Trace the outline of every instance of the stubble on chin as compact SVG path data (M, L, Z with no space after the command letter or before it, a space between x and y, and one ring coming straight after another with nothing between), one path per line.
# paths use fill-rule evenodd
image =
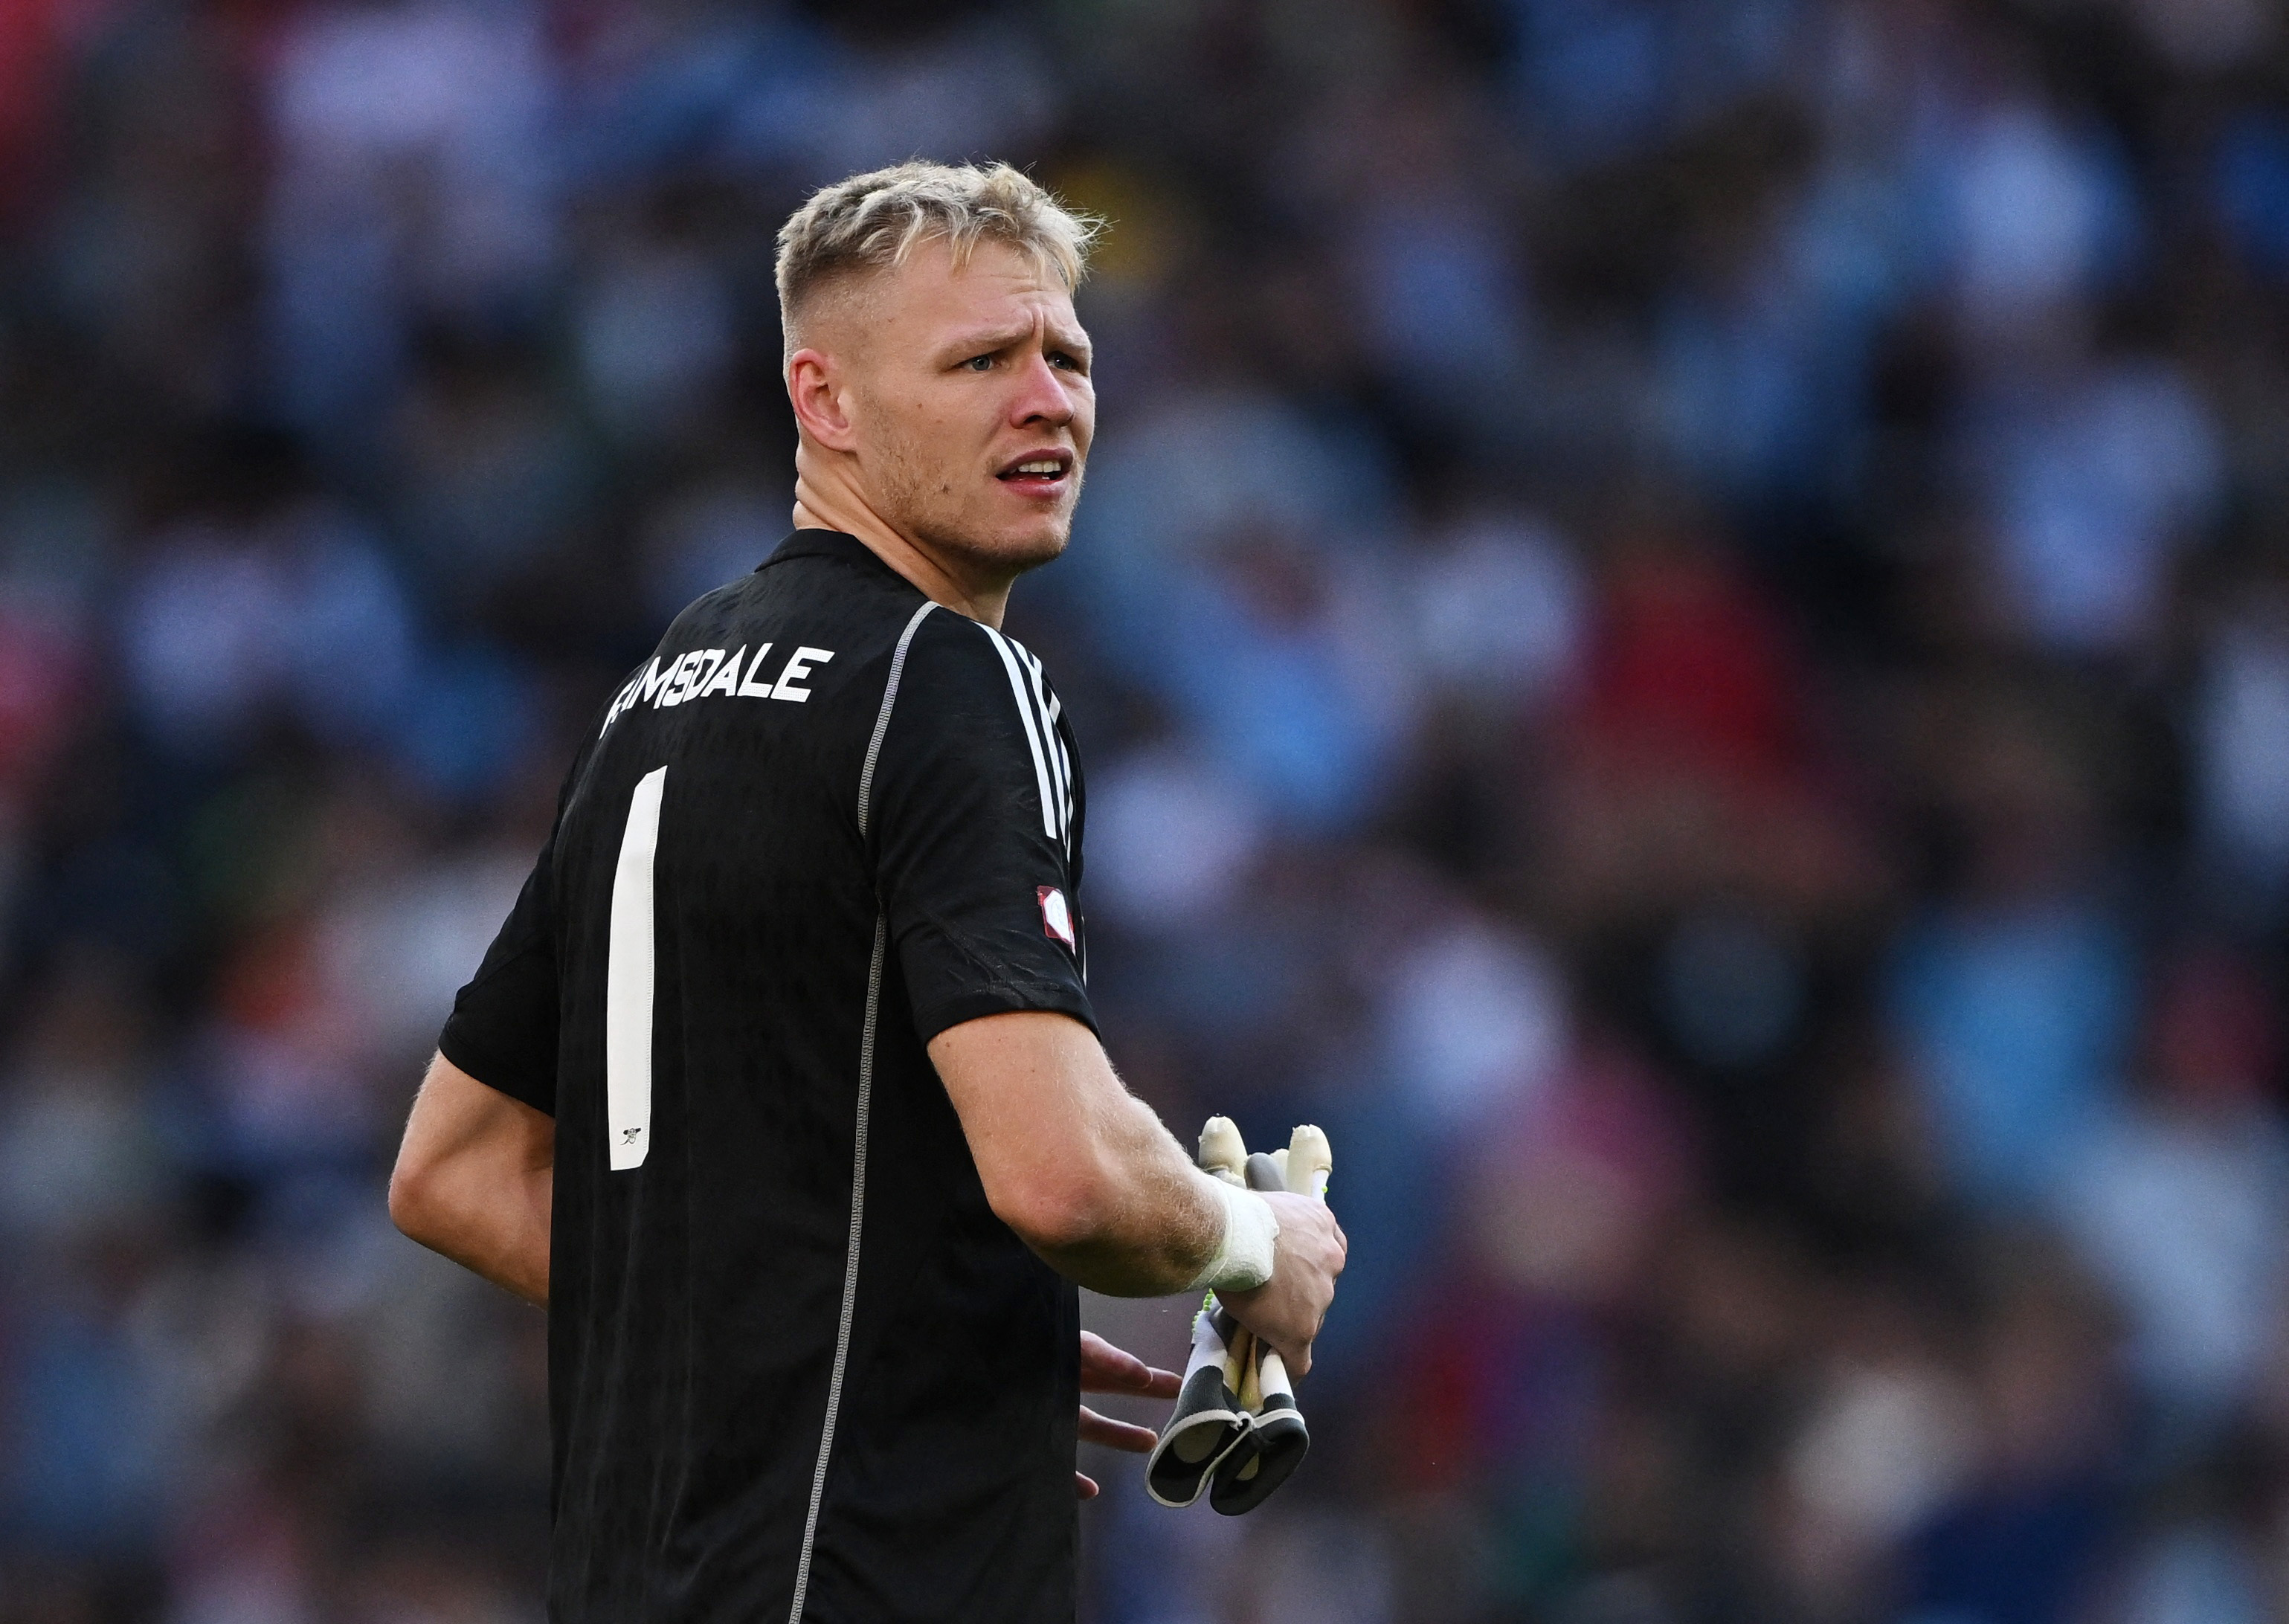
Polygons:
M1061 519L1052 529L1038 529L1017 537L979 535L976 529L952 522L932 524L926 520L915 525L913 532L936 552L982 573L1004 573L1016 577L1054 561L1064 552L1069 539L1070 520Z
M1070 538L1072 502L1050 521L1040 521L1020 535L998 534L964 513L953 480L936 474L902 442L885 442L878 463L881 510L898 529L946 562L959 566L965 573L1020 575L1060 557Z

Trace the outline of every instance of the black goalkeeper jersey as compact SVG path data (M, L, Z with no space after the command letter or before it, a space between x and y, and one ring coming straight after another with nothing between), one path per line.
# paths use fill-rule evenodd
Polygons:
M1071 1621L1075 1612L1077 1294L991 1212L960 1124L924 1047L944 1028L998 1011L1056 1010L1090 1023L1077 906L1083 794L1069 729L1039 662L1010 638L932 602L849 535L799 531L753 575L694 602L614 701L571 768L550 841L440 1039L454 1065L556 1119L549 1334L554 1470L550 1617L559 1624L889 1624L889 1620Z

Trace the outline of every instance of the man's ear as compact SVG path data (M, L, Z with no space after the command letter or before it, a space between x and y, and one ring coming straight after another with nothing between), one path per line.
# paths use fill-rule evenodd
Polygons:
M797 349L787 360L786 376L787 390L797 421L805 437L828 450L847 452L856 450L857 435L847 406L848 382L833 356L815 348Z

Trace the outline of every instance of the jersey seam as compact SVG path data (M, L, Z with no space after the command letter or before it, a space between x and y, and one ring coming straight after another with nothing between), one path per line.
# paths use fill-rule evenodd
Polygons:
M888 937L888 918L878 903L860 1046L854 1142L851 1206L843 1292L824 1421L789 1616L789 1624L800 1624L806 1600L837 1420L847 1373L861 1250L873 1058ZM923 620L937 604L927 600L913 613L902 632L890 663L881 705L863 765L857 791L857 822L863 840L869 824L871 792L880 752L895 703L909 648Z
M864 760L858 784L857 820L862 840L868 833L871 810L871 792L881 750L910 648L922 621L938 606L934 601L926 601L913 613L896 646L886 681L884 697Z

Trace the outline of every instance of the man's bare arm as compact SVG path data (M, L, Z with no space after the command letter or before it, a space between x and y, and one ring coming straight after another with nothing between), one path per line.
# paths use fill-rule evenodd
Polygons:
M1152 1111L1119 1080L1095 1035L1075 1019L1049 1012L1013 1012L964 1023L938 1034L929 1049L961 1122L993 1210L1053 1268L1081 1286L1112 1295L1143 1296L1179 1293L1195 1282L1224 1237L1224 1199ZM1228 1307L1283 1353L1297 1375L1309 1367L1309 1349L1343 1264L1344 1237L1324 1205L1299 1196L1267 1195L1280 1224L1272 1280L1253 1291L1229 1294Z
M390 1182L389 1208L393 1222L409 1237L535 1304L547 1303L554 1155L554 1120L549 1116L481 1083L439 1055L433 1060L412 1109Z
M1127 1091L1086 1025L1057 1013L1018 1012L967 1022L937 1035L929 1049L956 1109L994 1212L1063 1274L1090 1289L1118 1296L1155 1296L1184 1289L1216 1248L1223 1225L1222 1205L1152 1111Z

